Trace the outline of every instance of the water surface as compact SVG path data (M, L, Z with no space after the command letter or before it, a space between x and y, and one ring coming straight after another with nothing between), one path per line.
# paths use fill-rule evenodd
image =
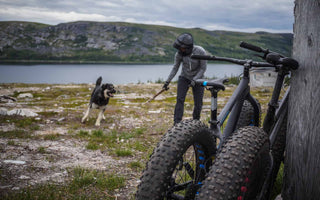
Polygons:
M103 82L109 82L115 84L140 83L154 82L160 79L166 80L172 68L172 64L167 64L141 65L137 64L133 65L125 64L48 64L26 65L20 65L0 64L0 83L47 83L51 84L86 83L94 83L99 76L103 76ZM242 66L229 64L208 64L206 73L205 74L206 77L215 77L219 78L233 76L238 76L242 71ZM179 71L173 80L177 80L180 70Z

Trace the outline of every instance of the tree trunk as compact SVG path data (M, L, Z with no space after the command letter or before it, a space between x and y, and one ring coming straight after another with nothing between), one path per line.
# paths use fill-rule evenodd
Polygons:
M284 176L284 185L282 195L284 200L315 200L320 198L320 0L295 0L295 8L294 13L295 17L293 49L293 57L300 63L300 68L292 73L291 86L291 90L289 100L289 107L288 126L287 141Z

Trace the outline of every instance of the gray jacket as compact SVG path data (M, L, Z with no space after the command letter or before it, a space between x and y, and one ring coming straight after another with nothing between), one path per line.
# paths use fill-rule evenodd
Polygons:
M207 67L207 61L203 60L201 60L191 59L190 56L183 56L177 52L175 55L174 65L172 70L167 79L167 82L171 82L171 81L174 77L178 71L181 63L182 63L182 69L180 77L181 76L182 76L190 80L195 80L201 78L203 78ZM200 46L198 46L194 45L191 56L193 54L202 55L206 55L206 53L204 49Z

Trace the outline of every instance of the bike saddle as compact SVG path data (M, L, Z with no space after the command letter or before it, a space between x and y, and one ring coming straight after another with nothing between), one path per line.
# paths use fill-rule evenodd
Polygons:
M197 78L196 83L201 85L204 86L210 86L216 89L220 89L224 91L225 89L224 83L228 82L229 80L226 78L223 78L219 79L213 79L215 80L209 79L198 79Z

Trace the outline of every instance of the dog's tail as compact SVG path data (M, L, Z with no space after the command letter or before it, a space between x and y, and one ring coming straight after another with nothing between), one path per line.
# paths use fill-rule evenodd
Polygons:
M102 77L101 76L97 79L96 84L96 86L100 86L102 81Z

